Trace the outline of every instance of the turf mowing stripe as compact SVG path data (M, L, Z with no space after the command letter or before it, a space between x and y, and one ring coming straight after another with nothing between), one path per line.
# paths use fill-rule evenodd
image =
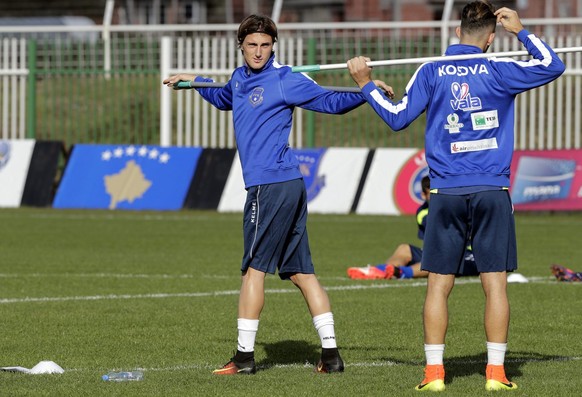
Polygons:
M119 295L115 294L87 296L55 297L36 297L14 298L6 298L0 299L0 304L47 302L85 301L137 299L183 298L209 297L220 296L229 296L239 294L240 290L228 290L226 291L179 293L136 294L135 295L123 294ZM420 287L426 286L426 281L409 283L407 282L397 283L364 285L360 284L344 286L335 286L324 288L329 291L346 291L372 289ZM528 283L545 284L562 284L545 277L530 277ZM271 294L297 293L297 289L266 289L264 293ZM479 278L474 277L461 280L456 280L456 284L475 284L480 282Z

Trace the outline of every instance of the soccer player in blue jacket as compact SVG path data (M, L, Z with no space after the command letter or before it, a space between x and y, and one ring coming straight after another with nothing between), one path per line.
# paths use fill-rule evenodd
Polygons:
M364 97L359 93L343 93L326 90L305 75L292 73L291 67L280 65L275 59L273 46L277 39L277 27L269 17L251 15L243 20L238 29L238 42L246 64L234 70L230 79L223 88L205 88L197 89L203 98L219 109L232 111L237 148L241 163L247 196L243 217L244 251L242 262L242 279L238 309L238 347L236 353L224 367L213 372L220 375L255 373L254 346L259 324L259 317L264 305L264 282L266 274L278 272L281 279L290 279L303 294L322 344L322 354L315 371L323 373L343 372L344 365L337 348L332 311L328 297L315 275L306 231L307 209L306 191L298 161L288 143L292 121L293 109L297 107L324 113L343 114L365 103ZM185 74L179 74L165 79L163 83L172 87L180 81L211 82L206 78ZM379 81L389 96L393 96L392 88Z
M429 272L427 289L423 313L426 363L424 380L415 388L419 390L441 391L445 389L443 358L448 320L447 300L455 281L454 274L462 262L466 243L471 243L486 299L484 318L488 357L485 389L490 390L512 390L518 387L506 378L504 364L509 324L509 304L506 291L507 281L506 272L517 269L516 239L512 204L508 190L510 182L510 167L514 145L514 99L519 93L548 83L559 77L565 70L564 64L547 44L524 29L516 12L504 7L496 11L488 1L474 1L466 5L462 11L461 26L456 29L461 43L449 46L445 55L478 54L485 52L493 41L496 24L500 23L505 30L516 35L532 57L528 62L509 59L477 59L454 61L443 60L424 64L419 67L406 87L406 94L399 103L393 103L382 94L370 79L371 70L367 65L368 58L358 57L347 62L350 73L377 114L394 130L404 129L423 112L427 112L427 125L425 133L425 147L431 185L431 199L421 267ZM466 241L469 235L473 241Z

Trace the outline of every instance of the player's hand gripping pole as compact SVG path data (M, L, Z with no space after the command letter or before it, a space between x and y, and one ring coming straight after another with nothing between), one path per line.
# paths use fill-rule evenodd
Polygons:
M173 89L180 89L203 88L220 88L224 87L226 83L212 82L206 82L184 81L179 81L173 85ZM343 92L353 92L357 93L362 91L357 87L345 87L329 86L325 86L321 87L332 91Z
M478 54L473 54L446 56L423 57L374 61L367 62L368 67L381 66L386 66L408 64L416 64L428 62L463 60L482 58L501 57L507 57L524 56L531 55L526 51L508 51L506 52L498 52ZM325 70L330 70L347 69L347 63L343 63L322 65L312 65L296 66L292 67L292 72L315 72ZM563 53L580 52L582 51L582 47L567 47L554 49L554 53Z

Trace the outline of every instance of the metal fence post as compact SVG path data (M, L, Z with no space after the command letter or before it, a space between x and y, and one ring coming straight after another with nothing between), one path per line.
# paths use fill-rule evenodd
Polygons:
M306 111L306 146L311 148L315 146L315 113L311 111ZM316 42L315 38L308 39L307 58L307 64L316 64Z
M166 147L171 145L172 115L172 104L171 91L166 87L160 84L160 146ZM171 67L172 55L172 38L167 36L161 37L160 63L161 81L168 77L169 72L168 72Z
M36 115L36 99L37 95L36 86L36 81L37 67L36 62L37 44L35 40L28 40L28 57L27 61L28 71L27 83L26 106L26 138L33 139L36 135L36 124L37 120Z

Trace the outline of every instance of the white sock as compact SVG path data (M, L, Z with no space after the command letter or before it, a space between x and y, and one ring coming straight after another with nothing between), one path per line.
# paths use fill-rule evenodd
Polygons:
M237 349L242 352L253 352L255 343L256 336L258 329L259 324L259 320L238 318L238 344Z
M445 344L424 344L424 347L426 359L426 365L443 365L443 358L444 354Z
M337 348L336 340L335 335L333 315L330 311L313 317L313 322L314 326L317 331L321 341L322 348Z
M488 365L504 365L504 361L505 355L507 348L507 343L502 343L486 342L487 347Z

